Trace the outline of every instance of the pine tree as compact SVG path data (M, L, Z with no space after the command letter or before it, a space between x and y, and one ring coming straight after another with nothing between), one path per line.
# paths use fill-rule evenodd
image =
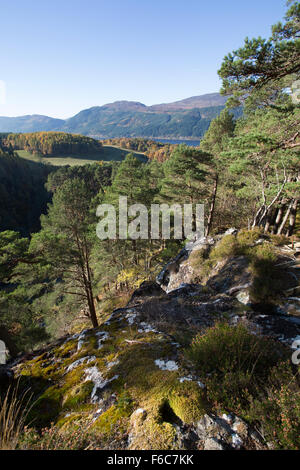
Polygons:
M206 153L201 150L183 145L179 145L174 151L169 159L163 163L164 176L160 184L160 191L157 200L170 205L177 204L202 204L207 203L210 195L209 191L211 182L211 176L209 171L209 167L211 163L211 157ZM194 206L193 211L193 231L195 228L195 223L196 215Z
M267 40L260 37L253 39L246 38L244 46L226 56L219 71L219 75L223 80L223 84L222 93L234 96L232 102L239 103L240 99L244 100L249 97L253 100L256 96L258 102L265 103L269 103L273 101L277 98L277 91L286 87L291 86L292 82L299 78L300 64L300 3L295 0L289 1L290 6L286 14L285 23L279 23L273 26L272 31L272 36Z
M221 155L225 148L229 138L233 136L235 125L234 115L226 109L221 112L219 116L212 121L208 130L200 143L200 148L210 154L211 158L210 172L213 180L213 186L207 222L206 229L206 236L208 236L211 230L215 211L218 190L220 185L226 176L226 165L222 159Z
M66 181L54 194L52 203L48 208L48 214L41 217L42 229L39 233L33 235L29 250L39 261L40 268L50 273L52 278L60 278L65 282L65 294L74 294L84 301L88 308L89 316L93 326L97 328L98 324L94 302L93 287L92 250L96 239L95 226L90 224L96 220L91 213L91 194L82 180L76 179Z

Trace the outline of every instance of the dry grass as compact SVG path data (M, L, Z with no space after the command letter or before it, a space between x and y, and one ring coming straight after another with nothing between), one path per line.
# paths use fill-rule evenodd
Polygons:
M3 399L0 399L0 450L14 450L17 448L19 437L23 430L28 412L30 411L29 404L30 398L26 393L19 397L18 392L18 384L14 387L9 387Z

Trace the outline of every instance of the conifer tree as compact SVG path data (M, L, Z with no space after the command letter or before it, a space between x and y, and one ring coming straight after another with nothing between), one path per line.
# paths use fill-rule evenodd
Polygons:
M211 162L211 157L206 153L201 150L180 144L174 151L169 159L163 164L164 176L161 182L160 192L157 198L160 202L166 203L170 205L177 204L203 204L207 203L209 196L209 189L211 182L211 177L209 171L209 166ZM195 230L195 210L193 210L194 228Z
M93 327L98 327L98 322L94 302L93 285L94 279L92 265L92 249L96 239L95 224L91 225L96 220L91 211L91 193L81 179L68 180L54 193L52 203L48 208L48 214L41 217L42 230L38 233L33 235L29 250L39 261L39 266L45 273L49 272L52 278L60 278L65 282L65 294L74 294L84 302L87 307Z

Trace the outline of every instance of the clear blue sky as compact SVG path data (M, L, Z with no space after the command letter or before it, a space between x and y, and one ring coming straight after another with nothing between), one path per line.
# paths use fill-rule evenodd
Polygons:
M285 0L83 0L0 0L1 10L0 42L1 46L0 79L6 83L6 101L0 105L0 116L12 116L28 114L44 114L55 117L67 118L83 109L122 99L140 101L148 105L173 101L196 95L218 91L220 87L217 71L225 54L241 46L245 37L269 36L271 25L283 18L286 9Z

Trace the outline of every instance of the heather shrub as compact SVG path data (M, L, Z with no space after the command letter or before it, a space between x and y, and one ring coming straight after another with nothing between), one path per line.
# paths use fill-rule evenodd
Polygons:
M277 257L273 247L269 244L263 244L252 249L250 256L250 270L253 276L253 280L251 288L251 297L257 302L267 302L272 300L282 289L282 274L279 268L276 267L276 263Z
M259 423L260 432L267 440L272 441L276 448L281 448L291 450L300 450L300 390L297 378L293 373L288 361L280 364L272 370L269 379L269 383L265 393L254 399L250 406L249 415L249 419L253 422Z
M243 229L239 231L236 237L237 241L238 242L240 246L248 246L252 245L260 239L263 235L262 230L258 227L255 228L251 230L249 230Z
M206 383L208 396L212 403L217 403L227 409L233 409L237 411L248 407L251 396L257 396L258 390L264 386L270 371L286 354L285 348L275 345L273 341L251 333L246 326L240 323L236 326L231 326L226 323L219 323L207 330L205 334L198 334L194 339L191 345L186 351L186 356Z

